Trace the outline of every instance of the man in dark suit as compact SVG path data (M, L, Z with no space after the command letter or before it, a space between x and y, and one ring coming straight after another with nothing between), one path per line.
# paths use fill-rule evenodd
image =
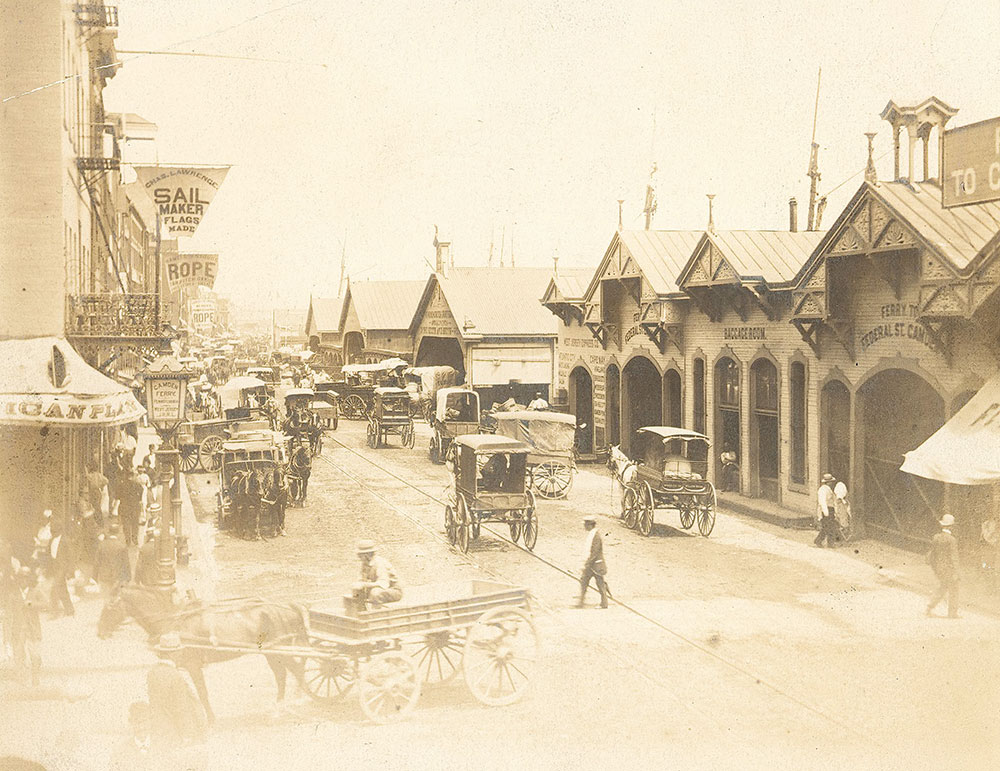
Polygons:
M136 472L133 468L121 481L119 487L119 506L118 513L126 545L138 545L138 529L142 505L142 499L144 488L140 481Z
M933 615L934 608L948 595L948 618L958 618L959 572L959 559L957 542L950 529L955 523L954 517L947 513L940 521L941 531L932 538L930 551L927 556L927 560L939 581L939 587L931 599L926 610L928 616Z
M583 607L585 595L591 579L594 579L601 596L601 608L607 608L609 594L605 579L607 569L603 554L603 542L597 527L596 518L588 515L584 520L584 526L587 533L584 553L585 557L580 579L580 594L577 607Z
M98 543L95 570L95 576L105 596L110 596L119 584L129 582L131 578L131 568L126 544L118 536L118 523L113 523L110 527L109 535Z

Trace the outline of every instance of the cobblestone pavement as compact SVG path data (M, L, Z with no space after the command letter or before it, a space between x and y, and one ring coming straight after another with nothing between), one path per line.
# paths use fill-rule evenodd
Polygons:
M357 575L353 544L360 537L374 537L409 586L479 577L529 586L538 602L536 621L543 642L542 655L527 698L511 707L482 707L459 679L426 690L410 719L388 727L366 723L354 698L332 707L315 704L294 686L284 706L276 707L273 677L258 656L210 667L206 674L218 720L206 744L182 751L179 767L320 768L347 765L417 768L607 767L626 764L641 768L987 768L1000 761L999 696L994 684L1000 669L997 619L971 610L958 622L923 616L925 597L900 587L895 574L850 552L813 549L806 533L792 533L723 513L710 539L682 532L673 513L661 512L649 539L627 530L612 515L612 483L599 469L581 469L567 502L540 502L540 533L534 556L511 544L502 529L490 526L463 556L444 541L441 499L449 475L426 459L426 425L418 424L417 450L366 448L362 424L343 421L314 466L307 507L288 511L289 536L252 543L214 532L215 480L201 473L188 480L202 522L199 535L219 597L254 595L311 602L338 598ZM123 741L123 706L137 691L150 656L134 626L105 643L83 639L79 680L94 683L91 694L60 702L59 723L88 738L94 768ZM616 600L610 609L573 610L576 572L583 539L580 517L586 513L598 514ZM37 744L51 704L21 701L13 711ZM114 674L88 671L83 651L93 647Z

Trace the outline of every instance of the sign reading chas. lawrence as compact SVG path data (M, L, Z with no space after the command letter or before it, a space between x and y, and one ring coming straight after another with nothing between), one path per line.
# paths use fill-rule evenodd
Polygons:
M185 253L172 255L166 258L165 263L166 278L169 291L173 292L185 288L202 285L212 289L218 269L218 254L205 254Z
M152 166L135 166L135 171L139 181L154 203L162 226L170 236L193 236L215 194L228 172L228 167L212 168L191 168Z
M947 208L991 201L1000 199L1000 117L943 132L943 143L942 206Z

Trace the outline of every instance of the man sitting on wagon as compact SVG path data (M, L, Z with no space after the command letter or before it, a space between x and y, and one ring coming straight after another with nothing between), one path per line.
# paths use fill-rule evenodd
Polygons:
M376 608L388 603L401 601L402 589L393 567L385 558L376 555L376 546L373 540L365 539L358 542L356 552L361 562L361 581L354 585L354 597L365 602L368 607Z

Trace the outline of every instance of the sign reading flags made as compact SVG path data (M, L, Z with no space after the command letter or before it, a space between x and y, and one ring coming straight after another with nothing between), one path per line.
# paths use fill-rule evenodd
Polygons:
M164 267L168 289L171 293L181 289L202 285L209 288L213 287L218 268L219 255L215 254L182 253L170 255L165 258Z
M196 167L136 166L135 171L140 183L150 197L155 207L162 226L170 237L188 237L193 236L228 171L228 167Z
M994 118L944 132L942 158L942 206L946 208L1000 200L1000 118Z

